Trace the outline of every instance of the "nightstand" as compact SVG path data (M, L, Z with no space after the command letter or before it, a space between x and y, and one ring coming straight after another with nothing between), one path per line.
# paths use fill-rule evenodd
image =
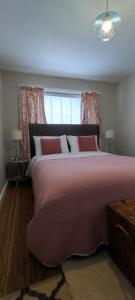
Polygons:
M26 177L25 176L26 169L27 167L28 161L24 160L13 160L9 161L6 168L7 174L9 181L15 182L16 184L16 185L20 182L24 181Z
M127 276L129 280L135 288L135 199L131 199L129 200L128 200L116 202L110 205L108 213L109 215L108 222L109 220L109 235L110 249L110 253L112 257L126 276Z

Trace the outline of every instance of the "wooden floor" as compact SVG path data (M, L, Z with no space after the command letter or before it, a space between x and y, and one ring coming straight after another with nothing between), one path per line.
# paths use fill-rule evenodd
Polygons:
M27 238L26 234L27 224L33 215L33 195L32 191L31 184L20 184L16 189L14 185L9 185L9 187L4 200L0 209L0 296L3 296L9 293L28 286L33 283L38 282L55 274L60 272L60 268L49 269L40 264L40 262L33 257L30 253L27 248Z

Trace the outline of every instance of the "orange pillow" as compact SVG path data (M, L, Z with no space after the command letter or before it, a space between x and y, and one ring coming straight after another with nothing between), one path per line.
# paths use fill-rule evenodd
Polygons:
M61 144L60 139L59 138L53 139L41 139L43 138L40 139L41 143L41 147L42 155L52 154L61 153L62 153Z
M78 140L79 148L80 151L97 151L97 137L95 136L78 136Z

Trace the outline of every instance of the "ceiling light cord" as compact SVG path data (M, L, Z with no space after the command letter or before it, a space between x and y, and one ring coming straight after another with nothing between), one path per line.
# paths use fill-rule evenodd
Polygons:
M107 13L108 11L108 0L107 0L106 7Z

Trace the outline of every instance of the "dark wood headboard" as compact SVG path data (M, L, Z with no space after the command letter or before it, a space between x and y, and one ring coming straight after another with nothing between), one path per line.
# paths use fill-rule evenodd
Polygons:
M51 136L68 135L77 135L75 136L82 135L97 135L98 137L98 142L99 140L99 136L100 132L99 125L91 124L85 125L63 124L29 124L29 130L30 142L31 156L32 158L35 154L35 148L34 143L33 136Z

